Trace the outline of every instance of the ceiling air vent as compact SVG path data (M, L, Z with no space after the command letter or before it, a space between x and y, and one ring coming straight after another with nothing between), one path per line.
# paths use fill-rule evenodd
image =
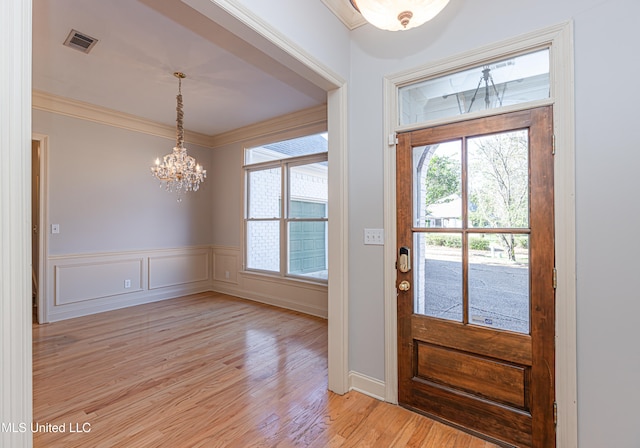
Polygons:
M98 41L98 40L85 34L72 29L65 41L64 45L82 52L84 53L88 53Z

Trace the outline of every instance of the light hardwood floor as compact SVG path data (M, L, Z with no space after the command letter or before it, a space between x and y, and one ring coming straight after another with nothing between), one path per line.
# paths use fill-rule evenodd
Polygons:
M327 392L327 326L324 320L215 293L206 293L33 327L34 424L42 425L34 435L34 447L128 447L385 447L488 448L493 445L404 409L353 391L342 396ZM66 432L53 432L54 425Z

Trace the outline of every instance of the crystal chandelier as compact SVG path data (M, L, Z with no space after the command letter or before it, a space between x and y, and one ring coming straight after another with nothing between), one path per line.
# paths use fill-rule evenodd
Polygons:
M186 77L185 73L175 72L174 76L178 78L179 82L179 86L177 98L177 116L176 145L173 149L173 152L164 156L161 164L160 159L156 159L155 165L151 167L152 175L160 181L160 187L164 185L167 191L172 192L177 192L179 203L182 198L181 193L198 190L201 182L206 178L206 172L201 165L197 164L195 159L187 154L187 150L184 146L183 111L181 88L181 81Z
M430 20L440 13L444 7L448 4L449 0L349 0L353 7L360 12L367 21L378 28L391 31L406 30L419 26Z

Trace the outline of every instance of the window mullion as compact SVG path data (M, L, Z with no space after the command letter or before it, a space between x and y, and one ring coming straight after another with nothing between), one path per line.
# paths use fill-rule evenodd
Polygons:
M287 221L289 210L289 168L288 163L282 162L281 165L281 198L282 196L281 205L280 228L280 276L286 276L288 263L288 250L289 244L287 232Z
M462 236L462 302L462 314L463 318L462 321L465 325L469 324L470 319L469 306L469 237L468 233L469 225L469 188L468 165L468 142L467 137L463 137L462 142L461 179L462 215L461 213L463 231Z

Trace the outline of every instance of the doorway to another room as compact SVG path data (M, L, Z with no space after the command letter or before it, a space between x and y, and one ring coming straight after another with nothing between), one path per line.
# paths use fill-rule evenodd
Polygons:
M34 324L40 321L38 315L39 310L40 288L40 278L41 248L40 239L41 227L41 168L40 170L42 145L40 140L32 140L31 151L31 212L32 230L31 234L32 250L31 258L32 274L32 293L31 297L32 303L32 320Z

